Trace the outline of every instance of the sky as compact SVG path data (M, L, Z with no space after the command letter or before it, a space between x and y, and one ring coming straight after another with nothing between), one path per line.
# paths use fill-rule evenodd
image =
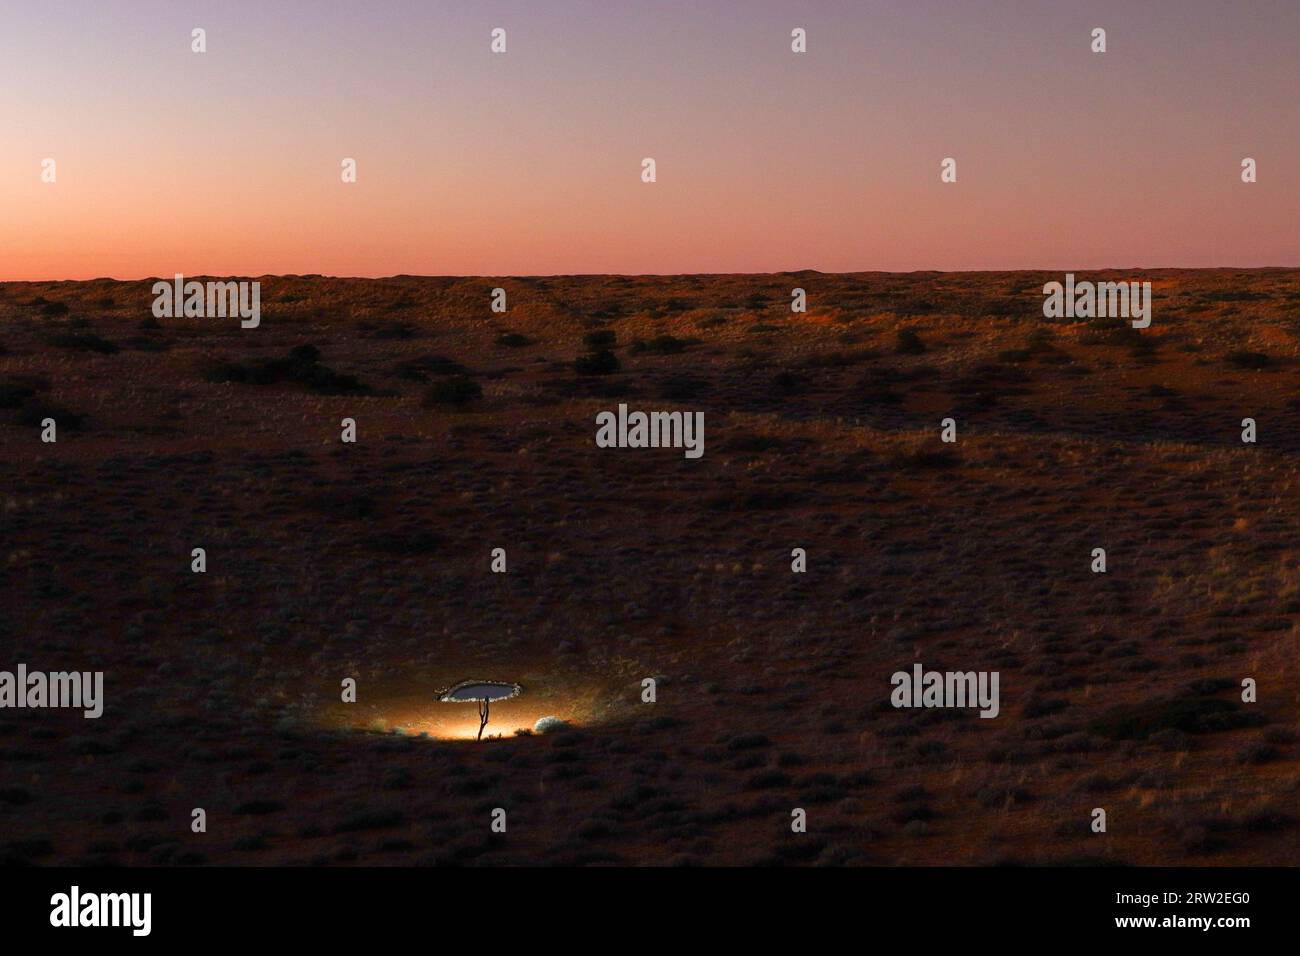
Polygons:
M1147 0L1143 2L822 0L564 0L421 2L102 0L0 0L0 280L306 273L360 276L722 272L1300 266L1300 2L1293 0ZM1092 28L1107 30L1107 53L1090 52ZM507 53L490 52L492 28L506 29ZM1257 160L1258 182L1241 182L1242 158ZM793 28L807 30L807 53L790 51ZM940 182L940 162L956 159L957 182ZM206 29L207 53L191 52L193 28ZM341 182L342 159L356 159L357 182ZM655 159L657 182L641 182L644 157ZM42 160L55 159L56 182L42 182Z

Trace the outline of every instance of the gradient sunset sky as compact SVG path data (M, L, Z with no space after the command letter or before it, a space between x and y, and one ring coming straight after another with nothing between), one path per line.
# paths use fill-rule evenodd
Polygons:
M1300 3L1295 0L844 2L545 0L526 2L273 2L148 0L0 3L0 279L138 278L157 275L638 273L1139 267L1300 265ZM489 52L491 28L508 30L508 54ZM808 54L790 52L790 29L808 30ZM939 162L957 158L958 183L940 183ZM1107 29L1108 53L1090 53L1090 30ZM190 52L191 28L206 28L208 53ZM1240 161L1256 158L1260 181L1242 184ZM340 182L342 158L357 159L359 182ZM641 158L657 160L658 182L640 182ZM41 160L57 160L57 184L41 183Z

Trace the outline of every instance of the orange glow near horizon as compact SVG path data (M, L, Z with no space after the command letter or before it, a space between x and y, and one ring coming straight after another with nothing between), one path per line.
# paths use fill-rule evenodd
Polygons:
M352 729L374 732L395 733L415 737L426 735L430 738L444 740L476 740L479 729L477 710L473 704L457 704L435 703L411 704L395 702L368 708L364 720L347 725ZM484 742L495 737L507 738L515 736L518 729L532 731L537 721L546 716L557 716L569 723L574 723L567 714L512 703L507 707L503 701L498 715L498 705L493 706L488 723L483 733Z

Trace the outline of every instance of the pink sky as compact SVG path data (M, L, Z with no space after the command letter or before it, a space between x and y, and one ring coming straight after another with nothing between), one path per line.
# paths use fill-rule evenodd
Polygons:
M135 278L154 275L320 273L344 275L728 272L1300 265L1300 3L1287 2L858 2L640 2L567 0L545 3L310 3L54 2L0 10L0 279ZM1242 184L1239 165L1246 155L1259 161L1259 182ZM807 28L809 53L790 53L790 29ZM1092 27L1107 28L1108 53L1089 52ZM508 53L490 53L489 31L507 28ZM190 53L190 29L207 29L208 53ZM939 162L957 158L958 183L940 183ZM340 182L342 158L358 160L359 182ZM657 159L658 182L640 182L641 158ZM57 160L57 183L41 183L41 160Z

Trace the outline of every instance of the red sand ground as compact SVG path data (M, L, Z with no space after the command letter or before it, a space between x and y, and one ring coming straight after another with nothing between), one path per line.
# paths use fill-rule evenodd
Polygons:
M1217 270L1088 276L1154 281L1154 323L1140 333L1117 321L1050 322L1042 317L1041 273L353 280L264 278L261 328L221 319L150 320L150 282L0 283L0 431L4 534L0 668L104 670L108 705L97 722L64 712L0 711L0 857L11 863L286 863L1295 864L1299 815L1295 612L1300 609L1296 456L1300 449L1300 272ZM1002 715L892 709L889 675L918 661L933 669L1000 671ZM673 450L596 449L594 415L617 406L705 412L705 456L692 462ZM491 740L474 743L475 708L433 704L434 691L468 675L522 682L524 696L492 709ZM308 343L334 372L265 385L230 380ZM586 334L613 332L618 372L577 374ZM566 733L514 737L545 713L571 721ZM464 378L482 394L462 405L439 402ZM958 419L958 445L938 444L939 419ZM792 287L808 289L810 313L789 313ZM60 420L58 444L41 444L38 422ZM489 291L507 288L509 313L489 313ZM1241 678L1258 680L1259 703L1239 703ZM493 547L507 549L509 573L488 573ZM1108 574L1090 574L1090 551L1108 549ZM1258 420L1259 443L1240 442L1241 418ZM660 677L656 704L641 703L641 680ZM508 810L507 834L488 831L492 808ZM808 573L790 573L793 547L808 549ZM1108 810L1108 833L1089 832L1092 808ZM191 548L207 549L207 574L190 573ZM808 833L789 832L793 807L808 810ZM339 701L342 678L358 680L358 703ZM357 444L338 441L343 417L357 420ZM191 833L192 808L207 810L208 832Z

